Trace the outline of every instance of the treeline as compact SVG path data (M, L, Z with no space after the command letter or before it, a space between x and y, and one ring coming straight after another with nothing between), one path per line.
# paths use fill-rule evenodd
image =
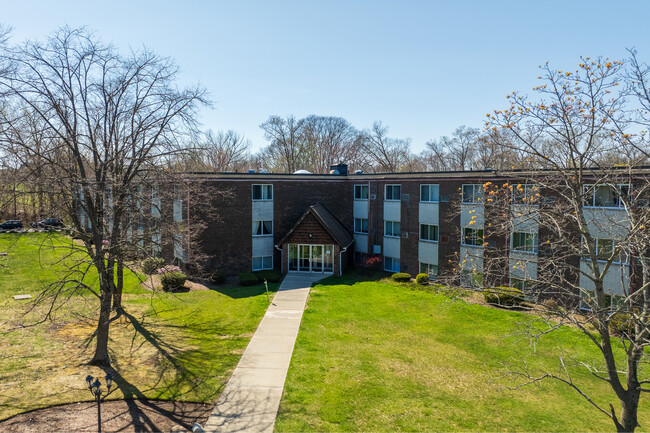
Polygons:
M260 125L268 144L255 154L250 141L234 131L207 132L198 140L195 151L178 162L186 171L240 172L249 169L291 173L301 169L314 173L328 173L331 164L346 162L351 171L360 170L370 173L387 173L400 172L499 169L510 168L523 162L518 154L506 150L479 129L462 126L457 128L452 135L429 140L425 145L425 150L418 153L413 153L411 139L394 137L389 134L389 127L381 122L376 122L368 129L359 129L342 117L310 115L299 119L291 115L284 117L273 115Z

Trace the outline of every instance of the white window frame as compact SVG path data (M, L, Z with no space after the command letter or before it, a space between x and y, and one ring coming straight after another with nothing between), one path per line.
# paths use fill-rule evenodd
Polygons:
M424 273L428 275L430 279L433 279L437 277L438 273L438 266L437 264L433 264L421 262L419 264L419 273ZM431 271L433 267L435 267L435 271ZM425 272L423 272L423 267L425 267Z
M482 248L485 241L485 237L484 228L480 227L472 228L474 227L464 227L462 228L461 239L461 244L462 246L473 247L478 247ZM477 232L479 230L483 232L482 240L480 244L480 245L473 244L469 244L465 243L466 235L466 230L472 230ZM476 236L473 238L478 239Z
M420 203L439 203L439 197L440 199L439 190L439 184L420 184ZM422 200L423 194L423 187L428 187L428 194L427 200ZM432 193L435 189L436 192L432 198Z
M358 200L367 201L369 198L369 185L365 184L355 184L354 187L354 200ZM361 197L357 197L357 191L363 192L364 188L366 193L366 197L365 198ZM361 192L359 195L363 195Z
M384 235L385 237L398 238L401 236L401 222L399 221L388 221L388 220L384 222ZM399 229L397 230L397 234L395 234L395 224L399 225ZM391 228L390 233L392 233L393 234L388 234L389 232L388 227L390 223Z
M400 201L401 199L401 184L386 184L384 187L384 201ZM397 198L391 197L393 198L386 198L388 197L388 193L389 187L391 190L391 196L393 196L395 188L399 189L398 190L398 196Z
M273 220L255 220L253 221L252 222L252 236L254 237L258 237L273 236ZM256 234L254 229L256 223L259 223L261 229L263 233L264 231L264 223L266 222L270 222L271 226L271 232L269 233Z
M539 239L538 238L538 233L534 232L517 231L513 231L511 235L511 244L510 242L511 251L513 251L530 254L537 254L538 252ZM533 245L531 250L526 249L526 245L524 245L524 248L519 247L515 247L515 234L524 235L533 235Z
M597 261L602 263L606 263L608 259L603 259L599 258L600 252L600 248L601 241L611 241L612 245L611 247L610 254L616 247L617 242L613 239L607 238L593 238L595 242L595 245ZM619 253L618 259L616 258L613 259L612 264L621 264L621 254ZM584 256L583 259L590 261L590 257ZM583 247L586 243L583 237Z
M384 271L396 273L400 272L401 265L400 260L399 258L390 257L384 255ZM388 259L390 259L392 266L391 268L387 268ZM397 265L397 270L395 270L395 262Z
M357 234L368 234L368 218L354 218L354 233ZM361 225L361 231L359 231L357 225L357 221L359 221ZM363 221L365 221L365 231L363 231Z
M425 224L421 223L420 225L419 236L419 240L425 242L435 242L435 243L439 242L439 226L434 224ZM422 235L423 230L423 226L427 226L427 231L430 235L431 231L431 227L435 227L435 239L431 239L423 238Z
M621 189L626 188L629 190L624 194L629 196L632 192L632 188L630 184L617 184L616 189L616 204L613 206L602 206L596 204L596 196L597 198L596 190L600 188L608 188L611 190L614 186L607 184L584 184L583 187L583 207L589 208L608 209L620 209L624 208L624 203L620 198L623 194ZM589 204L585 204L586 199L588 195L590 188L591 190L591 199Z
M534 184L518 184L516 185L512 184L513 187L511 195L511 203L514 205L529 205L535 202L530 198L534 198L533 194L536 192L534 188L540 188ZM521 186L523 190L523 194L522 197L526 200L519 200L516 194L519 186Z
M253 184L251 187L251 196L253 201L273 201L273 184ZM255 194L254 191L256 186L261 187L261 198L255 198Z
M271 256L253 256L252 259L252 269L253 271L266 270L272 270L273 268L273 255L269 255ZM255 259L261 259L262 265L262 267L256 268L255 265ZM270 267L265 267L264 264L264 259L266 258L270 258Z
M483 204L483 184L462 184L461 194L462 196L462 204ZM465 188L470 186L472 187L472 193L471 200L468 199L471 197L466 197Z

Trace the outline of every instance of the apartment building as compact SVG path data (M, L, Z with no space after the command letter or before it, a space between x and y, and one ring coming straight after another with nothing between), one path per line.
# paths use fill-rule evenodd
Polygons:
M211 259L210 266L229 274L274 268L283 272L306 272L339 276L349 265L362 265L369 255L381 257L381 268L387 272L427 273L433 278L444 275L461 275L459 283L470 286L483 284L496 285L511 285L528 291L532 280L537 280L542 237L536 206L530 199L536 192L535 184L526 183L514 172L476 171L379 174L347 173L347 166L339 165L328 175L299 172L295 174L260 173L196 173L188 176L188 181L200 184L206 198L196 204L190 196L184 200L186 223L202 220L205 226L195 238L194 247ZM595 189L591 202L584 204L593 233L600 233L597 246L603 257L616 241L610 228L621 227L619 236L624 236L625 215L616 196L603 188ZM499 217L483 197L485 183L517 185L512 192L510 232L504 235L493 230L492 222ZM608 284L613 294L629 289L630 265L623 258L620 264L627 278L621 278L620 272L613 270ZM504 250L507 257L491 258L485 253L490 250ZM174 255L191 261L192 251L183 251ZM588 277L579 276L581 287L589 287ZM174 215L179 214L178 205L174 202ZM206 214L216 217L205 222Z

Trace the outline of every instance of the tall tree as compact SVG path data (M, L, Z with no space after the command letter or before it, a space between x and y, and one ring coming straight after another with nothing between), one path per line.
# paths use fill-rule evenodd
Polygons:
M56 298L62 291L83 290L96 295L99 305L95 351L91 363L109 365L108 340L112 302L120 309L121 279L125 259L134 239L129 239L130 225L142 210L141 196L151 197L151 188L163 179L173 182L168 174L160 175L158 169L166 158L179 152L180 137L196 126L195 115L198 107L206 102L204 90L198 87L179 89L174 83L179 68L169 59L160 57L147 50L122 56L112 46L104 44L86 30L63 27L44 42L30 42L14 47L5 47L0 55L0 62L8 72L0 77L0 90L14 106L23 105L43 126L42 146L37 150L28 148L24 142L14 140L11 134L4 135L5 144L9 143L24 153L37 152L40 159L57 178L49 180L61 195L60 205L77 235L83 240L83 251L88 257L87 265L76 268L51 289ZM21 122L21 116L5 115L3 131L9 131ZM99 276L97 289L84 278L91 266Z
M411 171L414 160L410 150L410 138L401 139L393 138L388 136L389 128L380 122L375 122L369 130L365 131L361 146L362 152L360 164L366 171L370 171L391 173L405 171Z
M535 88L539 98L532 98L515 92L509 96L510 106L489 116L488 129L506 131L493 139L506 138L499 143L502 147L525 154L533 167L546 169L522 172L521 176L528 178L509 185L485 185L486 210L490 205L501 217L490 219L490 229L494 236L504 235L520 248L536 248L539 235L539 256L530 256L507 263L506 249L489 251L489 256L506 259L484 261L485 273L516 272L534 288L538 296L560 299L560 308L550 308L544 314L551 319L530 324L524 332L533 339L544 338L567 322L580 329L587 340L596 346L602 358L596 360L574 360L568 347L559 360L558 372L535 366L532 362L507 369L507 376L519 378L518 386L549 378L568 384L592 405L611 419L618 431L634 431L638 425L637 412L640 395L648 391L647 348L650 343L650 259L650 211L646 205L650 192L649 179L638 175L637 169L643 161L637 150L647 146L645 134L635 138L629 128L633 110L626 102L624 87L619 85L624 77L623 63L600 58L596 59L584 58L575 71L557 71L547 64L542 67L541 84ZM611 402L607 405L593 399L571 372L581 366L609 386L620 408L620 414ZM633 84L637 89L647 85L647 77L637 73ZM621 165L614 166L602 155L615 153Z

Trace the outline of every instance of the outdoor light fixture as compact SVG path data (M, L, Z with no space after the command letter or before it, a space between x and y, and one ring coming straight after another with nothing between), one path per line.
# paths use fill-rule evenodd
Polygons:
M89 390L94 397L97 404L97 425L98 433L101 433L101 406L102 396L106 397L106 396L110 394L113 383L113 377L112 373L107 373L105 377L107 391L103 392L101 389L101 383L99 379L92 376L93 375L88 375L85 379Z

